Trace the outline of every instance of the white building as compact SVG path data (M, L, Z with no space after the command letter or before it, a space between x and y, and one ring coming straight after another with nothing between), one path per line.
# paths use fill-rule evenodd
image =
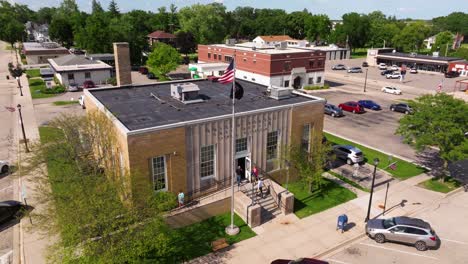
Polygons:
M62 56L69 55L70 53L67 49L54 42L40 42L42 43L34 42L24 42L22 52L26 56L26 60L29 65L34 64L44 64L48 63L48 59L61 57Z
M75 84L79 86L82 86L84 82L90 80L96 85L105 84L107 79L111 78L111 73L112 67L104 62L97 60L91 60L81 55L68 55L62 57L48 60L51 68L55 71L55 76L61 84L67 87L70 84Z

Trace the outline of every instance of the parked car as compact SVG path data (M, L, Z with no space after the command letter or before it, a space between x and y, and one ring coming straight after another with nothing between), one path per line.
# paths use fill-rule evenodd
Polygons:
M384 63L380 63L378 66L379 69L382 70L387 70L387 65Z
M332 104L328 104L327 102L324 107L324 113L333 116L331 117L336 117L343 116L343 110L336 106Z
M213 82L218 82L218 79L221 77L217 76L211 76L213 75L209 76L208 75L207 79L212 81Z
M357 102L359 103L358 104L365 108L373 110L381 110L381 106L373 101L371 100L361 100Z
M426 250L431 247L436 247L440 241L434 230L431 227L429 223L417 218L413 218L400 216L386 219L370 219L365 226L365 231L368 236L372 238L378 243L383 243L387 241L391 241L414 245L417 250L422 251Z
M153 73L149 72L146 74L146 75L148 79L156 79L156 77Z
M346 163L350 165L356 163L360 163L364 161L364 156L362 152L362 151L355 147L350 145L334 145L332 148L336 158L338 158L346 161Z
M364 108L361 106L356 102L352 101L350 101L343 103L338 105L338 106L340 109L354 113L361 113L365 112Z
M404 103L398 103L396 104L392 104L390 105L390 109L391 111L395 111L407 114L411 114L414 113L413 107L412 109L408 104Z
M350 73L362 73L362 68L360 67L352 67L348 69L347 72Z
M402 94L401 90L395 87L388 86L384 86L386 87L383 87L381 91L387 93L393 94L400 95Z
M83 88L87 88L85 89L91 88L95 88L95 86L94 82L90 80L85 80L87 81L83 82Z
M83 50L75 48L70 48L69 51L71 54L80 55L86 54L85 53Z
M362 64L362 67L368 67L369 66L367 62L365 60Z
M380 74L383 76L387 76L386 75L394 73L393 72L393 70L383 70L383 72L382 70Z
M9 172L10 168L9 162L8 161L0 160L0 174L4 174L8 172Z
M20 216L21 211L24 207L22 203L18 201L8 200L9 201L4 201L0 202L0 224L2 224L11 220L16 217Z
M68 91L71 92L75 92L79 90L78 85L76 84L69 84L68 87Z
M84 95L81 95L78 100L79 103L82 108L83 109L87 108L85 106L85 99Z
M417 74L418 72L419 71L415 68L411 68L410 71L411 74Z
M342 64L339 64L332 66L332 70L346 70L346 66Z
M388 74L387 73L386 78L389 79L399 79L401 78L401 74L397 72L392 72L394 73Z
M449 71L447 72L443 75L447 78L454 78L459 76L460 74L459 72L453 71Z
M330 263L325 261L309 258L302 258L294 260L281 259L277 259L271 262L271 264L328 264Z
M140 74L142 74L146 75L148 72L148 68L146 67L139 67L138 71L139 71Z
M391 66L390 69L396 71L400 70L399 69L399 67L398 66L394 64L394 65Z

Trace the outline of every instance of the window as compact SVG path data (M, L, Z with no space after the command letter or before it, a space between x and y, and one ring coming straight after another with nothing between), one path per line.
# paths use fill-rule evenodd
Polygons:
M278 131L274 131L267 134L267 160L275 159L277 158L277 154L278 136Z
M319 75L317 78L317 83L321 83L322 79L321 75L320 77Z
M222 59L222 55L220 55L222 54L218 55L218 60L221 61Z
M308 84L313 84L313 78L309 78L308 80Z
M85 72L85 79L91 79L91 73L89 72Z
M243 58L243 61L246 62L248 60L245 58Z
M241 139L236 139L236 153L243 152L243 151L247 151L247 138L239 138Z
M214 60L217 60L217 54L214 54Z
M428 235L426 231L416 228L407 227L405 231L405 233L420 235Z
M390 230L391 232L404 233L407 228L402 226L397 226L391 229Z
M219 71L218 74L220 76L222 76L224 73L224 71Z
M310 146L309 144L310 140L310 124L305 124L303 127L303 131L301 143L301 149L307 152L309 152Z
M256 60L254 58L253 63L256 64Z
M208 53L208 59L212 58L211 57L211 53Z
M214 176L215 158L215 152L214 145L208 145L210 146L205 146L201 148L200 159L200 174L201 178L210 177Z
M319 59L317 67L322 67L323 66L323 62L324 61L320 60Z
M289 71L291 68L291 62L287 61L284 63L284 69L285 71Z
M309 62L309 66L310 68L314 68L315 64L314 66L314 60L310 60Z
M74 80L74 74L70 73L68 75L68 80Z
M285 80L287 81L284 81L284 87L289 87L289 80Z
M166 161L164 156L160 156L158 157L154 157L152 160L152 173L153 173L152 177L153 181L153 187L155 191L157 191L166 190L167 186L166 185Z
M225 62L231 63L229 62L231 62L233 58L230 56L225 56L225 60L224 58Z

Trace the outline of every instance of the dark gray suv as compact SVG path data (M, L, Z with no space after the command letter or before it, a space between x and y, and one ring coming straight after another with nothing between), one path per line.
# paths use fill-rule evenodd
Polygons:
M395 111L407 114L413 114L414 112L413 108L412 108L407 104L403 103L399 103L397 104L393 104L390 106L390 110L393 111Z
M324 107L324 113L332 116L333 117L339 117L344 115L343 112L343 110L336 106L332 104L328 104L327 102Z

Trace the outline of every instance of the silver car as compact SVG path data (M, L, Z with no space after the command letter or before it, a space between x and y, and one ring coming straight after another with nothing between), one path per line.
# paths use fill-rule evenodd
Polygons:
M333 151L333 152L336 156L338 158L346 161L347 164L351 165L355 163L360 163L364 161L364 156L361 150L353 146L349 145L335 145L332 147Z
M367 222L366 227L366 234L378 243L383 243L386 241L391 241L414 245L417 250L423 251L429 248L437 247L439 239L430 225L430 224L420 219L407 217L392 217L394 218L382 219L372 219Z

